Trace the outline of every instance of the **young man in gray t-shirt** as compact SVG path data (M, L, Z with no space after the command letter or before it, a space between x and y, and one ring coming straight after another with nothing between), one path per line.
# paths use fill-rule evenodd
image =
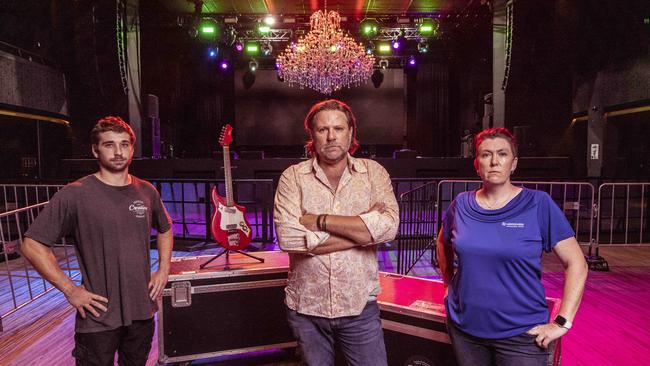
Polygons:
M69 184L55 195L27 231L22 246L22 252L44 278L64 293L70 304L77 309L74 356L78 365L113 365L116 351L121 365L145 365L151 346L154 329L153 317L156 310L156 299L161 296L168 278L173 240L170 219L155 188L149 183L129 175L128 171L133 155L135 136L130 126L118 117L106 117L99 120L92 132L92 150L99 163L99 171ZM63 273L50 247L66 236L74 236L76 252L82 275L82 283L79 287ZM149 240L152 226L157 230L157 243L160 261L158 271L150 272Z

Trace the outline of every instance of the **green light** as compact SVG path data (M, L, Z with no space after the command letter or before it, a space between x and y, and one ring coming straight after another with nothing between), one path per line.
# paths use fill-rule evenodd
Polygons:
M258 44L256 43L247 43L245 46L245 51L247 54L256 55L258 54L260 49Z
M426 36L433 35L437 30L439 26L437 20L429 18L422 18L419 26L419 30L420 34Z
M379 23L374 19L364 19L360 24L360 31L363 36L366 37L370 38L376 36L378 33L379 27Z
M216 20L212 18L206 17L201 19L198 28L200 36L202 40L211 42L217 40L220 36L220 29L218 24Z
M271 27L267 25L261 25L258 27L258 31L261 33L266 34L264 33L269 33L271 29Z
M377 48L379 53L391 53L391 48L390 44L386 43L380 43Z

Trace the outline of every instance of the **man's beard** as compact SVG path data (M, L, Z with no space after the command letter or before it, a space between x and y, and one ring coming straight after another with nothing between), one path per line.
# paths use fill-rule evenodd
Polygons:
M124 164L120 166L115 166L115 164L112 164L115 159L111 159L108 164L104 163L100 158L99 163L103 168L112 173L119 173L123 172L128 169L131 163L131 160L124 159L120 159L119 162L124 162Z

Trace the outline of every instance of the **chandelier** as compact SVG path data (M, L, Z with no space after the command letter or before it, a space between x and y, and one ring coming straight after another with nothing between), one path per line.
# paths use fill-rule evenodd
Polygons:
M296 42L289 44L283 53L278 56L276 62L279 76L291 86L297 85L301 88L307 87L327 95L344 87L358 86L366 82L372 74L375 56L366 54L364 47L342 31L340 27L341 16L335 11L319 11L310 16L310 31Z

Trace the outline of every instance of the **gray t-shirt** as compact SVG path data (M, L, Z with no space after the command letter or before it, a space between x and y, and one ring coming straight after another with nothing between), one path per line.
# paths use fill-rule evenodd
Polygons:
M76 332L89 333L114 329L118 327L130 325L134 321L152 318L156 310L156 303L149 298L148 284L150 280L150 237L152 225L161 234L171 229L171 222L157 191L149 182L133 177L131 184L126 186L111 186L102 182L92 174L69 184L57 193L29 228L24 235L49 246L59 242L62 237L71 236L75 238L75 247L85 289L108 298L108 310L95 317L89 312L84 320L77 313Z

